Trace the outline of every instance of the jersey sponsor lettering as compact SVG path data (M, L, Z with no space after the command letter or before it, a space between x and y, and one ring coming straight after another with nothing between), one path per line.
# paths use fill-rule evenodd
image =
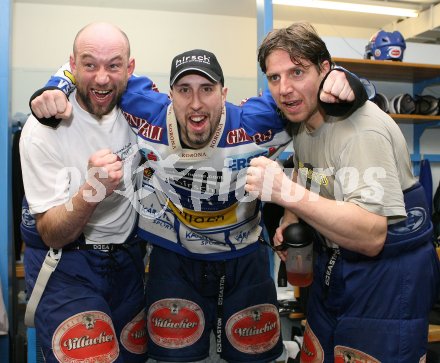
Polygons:
M182 151L181 154L182 159L203 158L207 157L207 156L206 152L202 151L192 150L190 151Z
M272 130L268 130L263 133L257 132L250 137L242 127L238 129L231 130L227 133L226 140L227 145L234 145L244 143L255 142L257 145L271 141L274 137L274 134Z
M334 349L334 362L337 363L380 363L380 361L369 355L359 350L348 347L337 345Z
M179 137L178 133L175 132L175 127L177 128L173 123L169 123L168 126L168 134L169 144L172 149L172 150L176 150L178 146L177 145L177 139L179 139ZM170 117L171 114L169 112L168 116ZM171 109L171 107L168 108Z
M321 345L319 341L313 332L308 324L306 324L300 355L300 361L306 363L320 363L324 362L324 353Z
M218 142L219 138L222 134L223 130L223 123L219 123L210 143L210 148L215 148ZM222 111L223 116L224 115L224 111Z
M238 312L229 318L226 324L226 334L229 341L236 349L244 353L251 354L259 354L268 351L274 347L278 341L280 334L280 322L278 312L275 306L271 304L262 304L247 308Z
M203 167L198 169L182 169L184 168L167 169L167 174L174 177L180 177L185 176L183 177L189 180L197 180L199 183L204 181L214 183L220 183L222 180L222 172L209 167Z
M105 363L110 363L115 361L119 354L119 347L113 325L112 321L108 315L99 311L87 311L75 315L67 319L60 324L54 333L52 341L52 347L54 354L59 362L78 363L86 361L97 361Z
M197 242L202 246L224 246L227 244L223 241L220 241L212 239L206 236L189 230L184 230L184 238L190 242Z
M233 145L238 144L251 142L253 140L252 139L246 132L242 127L238 129L231 130L227 133L226 142L229 145Z
M157 225L164 229L171 231L174 230L173 225L166 221L159 219L157 219L153 221L153 224Z
M227 175L225 175L224 171L229 172L229 170L218 171L210 167L204 167L197 169L167 168L165 168L166 174L176 187L181 187L191 192L194 198L199 194L199 198L209 199L212 197L216 198L220 191L229 191L233 186L230 182L231 178ZM186 194L183 190L180 197L184 199ZM181 202L184 206L184 201Z
M63 80L60 80L58 84L57 83L57 87L63 91L66 95L69 95L71 91L72 88L70 82L67 82Z
M163 128L156 125L152 125L146 120L128 113L129 112L121 111L127 121L131 127L136 129L137 134L142 136L145 139L156 141L161 141L163 133Z
M156 302L150 307L147 318L148 324L148 330L150 338L155 344L168 349L177 349L192 345L200 338L204 330L205 322L202 309L196 303L183 299L164 299Z
M254 141L257 145L262 144L268 142L272 140L274 136L272 130L268 130L264 133L258 133L260 132L255 133L252 137Z
M236 233L233 237L234 240L239 244L241 244L247 240L248 240L251 235L251 231L247 230L243 230L245 231L240 231Z
M174 213L179 220L186 225L193 228L198 229L206 229L215 227L231 225L237 222L237 218L236 211L237 205L235 204L230 207L220 211L212 212L204 212L191 210L184 208L181 210L174 205L173 203L169 202L168 206Z
M261 156L265 156L267 155L267 151L261 151L263 152L245 154L237 156L234 156L227 159L228 165L229 168L233 171L240 171L240 170L248 167L252 159Z
M143 308L122 330L120 340L123 346L130 352L136 354L141 354L147 352L147 339L146 314Z

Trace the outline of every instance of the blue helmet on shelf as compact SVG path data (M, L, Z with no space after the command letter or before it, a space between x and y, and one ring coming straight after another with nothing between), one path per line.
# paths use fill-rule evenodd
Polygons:
M406 49L406 43L402 35L399 31L389 32L383 31L385 30L381 30L373 35L370 40L365 49L365 53L364 58L368 59L373 58L376 60L386 60L403 61L404 50Z

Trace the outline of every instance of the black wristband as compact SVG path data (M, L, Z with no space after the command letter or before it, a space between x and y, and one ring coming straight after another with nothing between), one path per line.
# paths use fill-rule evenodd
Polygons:
M324 83L330 72L329 71L322 81L318 93L318 101L320 105L324 110L327 115L339 117L343 116L347 117L359 108L368 100L368 96L366 91L361 81L354 75L348 71L342 68L336 68L333 70L341 71L345 73L348 82L353 91L356 99L352 102L328 103L321 101L319 96L322 89Z
M62 120L60 119L55 118L55 116L53 116L49 118L41 118L37 117L33 111L31 106L31 102L37 97L41 95L44 91L51 90L58 90L62 91L57 87L53 86L48 86L50 87L44 87L36 91L31 97L29 103L29 107L31 110L33 116L42 124L50 127L55 128L59 125Z

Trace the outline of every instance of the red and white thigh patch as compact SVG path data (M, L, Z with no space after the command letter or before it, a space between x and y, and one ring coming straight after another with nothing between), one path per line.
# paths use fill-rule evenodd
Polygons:
M148 330L150 339L156 344L162 347L170 349L178 349L189 346L198 341L204 331L205 321L203 312L199 305L191 301L183 299L164 299L156 302L149 308L147 320L148 324Z
M75 315L63 321L55 331L52 340L53 353L59 362L78 363L86 361L98 361L102 363L110 363L115 361L119 354L119 347L112 321L108 315L99 311L86 311Z
M124 327L121 333L120 340L122 345L130 352L134 354L144 354L147 350L147 338L146 315L144 310L142 310Z
M308 363L320 363L324 362L324 352L322 347L318 339L308 324L306 324L303 341L300 354L300 358L301 362Z
M231 316L228 320L225 327L227 337L232 346L241 352L249 354L258 354L271 350L277 343L280 336L280 323L278 311L274 305L270 304L262 304L250 307L240 311Z
M359 350L348 347L337 345L334 349L334 363L344 363L348 362L353 363L380 363L380 361L369 355Z

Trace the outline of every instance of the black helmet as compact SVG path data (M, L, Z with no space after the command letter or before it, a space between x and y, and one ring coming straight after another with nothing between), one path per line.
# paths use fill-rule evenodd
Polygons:
M389 111L390 113L401 114L410 114L414 113L416 108L414 99L413 98L410 94L404 93L406 94L399 94L395 96L390 100L389 105Z
M416 108L415 112L416 114L425 115L437 115L439 112L439 99L433 96L429 95L417 95L415 98L415 102Z
M377 106L385 112L388 113L389 111L389 103L388 99L384 94L380 93L376 93L375 97L372 100Z

